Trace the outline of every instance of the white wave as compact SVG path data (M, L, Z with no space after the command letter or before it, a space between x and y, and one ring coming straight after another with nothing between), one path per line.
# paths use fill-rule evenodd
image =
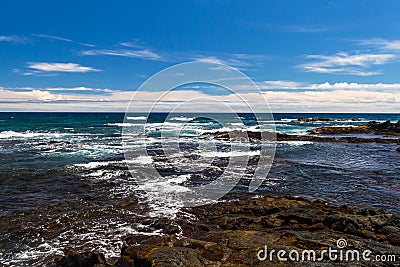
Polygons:
M115 171L103 170L97 170L97 171L87 174L81 175L84 177L93 178L97 180L108 180L122 176L124 173L124 171L120 170Z
M73 166L77 167L81 167L87 169L94 169L96 168L110 165L111 164L120 163L123 161L107 161L101 162L96 161L92 162L79 164L74 164Z
M112 161L95 161L87 163L81 163L72 165L75 167L78 167L86 169L95 169L101 167L108 166L114 164L136 163L137 164L148 164L152 163L152 157L150 156L137 156L139 157L130 160Z
M146 123L146 125L153 126L179 126L184 124L180 122L171 122L165 121L167 122L158 122L150 123Z
M152 162L152 157L150 156L138 156L137 158L130 160L126 160L123 162L130 163L147 164L151 164Z
M68 133L48 132L38 132L26 131L22 132L8 131L4 131L0 132L0 139L24 138L59 138L67 136L73 137L71 136L78 137L76 136L82 137L94 135L98 135L97 134L83 133Z
M126 117L127 120L146 120L147 118L148 117L144 116L128 117L130 116Z
M312 144L314 143L310 141L280 141L276 143L281 144L285 144L291 146L300 146Z
M76 230L67 230L54 239L50 240L44 240L42 239L40 244L36 246L27 248L19 252L12 255L4 255L0 250L0 266L47 266L46 263L49 259L59 256L64 256L65 247L70 247L72 242L84 243L87 248L95 249L102 253L106 259L112 259L120 256L120 252L123 244L122 240L127 234L154 235L162 235L162 229L150 231L148 227L138 224L130 224L116 219L111 220L101 221L96 221L94 227L89 229L87 228ZM34 263L27 263L34 261Z
M189 121L195 119L192 117L185 117L181 116L183 117L173 117L168 120L183 121Z
M153 194L160 195L171 193L177 193L190 192L190 189L186 187L179 185L181 183L185 181L190 178L190 175L181 175L176 177L175 177L164 180L164 179L159 180L151 181L139 186L142 190L146 191L147 193L152 192Z
M260 155L260 151L231 151L227 152L208 152L200 153L201 156L206 157L234 157L249 156L253 156Z
M265 125L260 125L250 126L246 129L249 131L256 132L273 131L275 130L275 126L274 128L273 125L267 125L263 124ZM284 126L286 126L285 124Z
M43 136L47 137L51 137L58 138L65 135L69 135L71 134L52 133L31 132L29 131L23 132L7 131L4 131L0 132L0 139L17 138L28 138L43 137Z
M200 133L210 133L225 132L229 132L237 130L244 130L242 129L233 128L227 127L223 127L218 129L204 130L200 130Z
M148 215L151 217L164 217L175 218L176 216L183 206L183 203L177 198L177 194L187 193L191 191L190 189L184 186L180 185L183 182L190 179L190 174L188 175L182 175L171 177L152 180L148 182L139 185L137 189L139 194L141 192L145 192L143 203L150 207L150 211Z
M281 121L279 120L258 120L259 123L262 123L260 122L265 123L276 123L277 121Z
M286 127L297 127L294 125L287 124L281 123L277 123L275 124L270 124L268 125L273 125L277 127L279 126Z

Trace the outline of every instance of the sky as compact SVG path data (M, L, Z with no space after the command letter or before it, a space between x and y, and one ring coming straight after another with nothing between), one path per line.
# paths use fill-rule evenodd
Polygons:
M400 1L392 0L372 1L366 0L246 1L203 0L185 1L12 1L0 1L0 111L125 111L132 96L145 81L160 71L180 63L195 61L230 66L244 74L254 81L274 112L385 112L398 113L400 104L400 22L399 18ZM227 102L233 101L232 96L212 86L188 86L169 95L169 104L197 97L203 99L210 96L218 101ZM162 92L169 89L159 85L149 90L135 94L137 111L146 110L155 97L154 91ZM218 110L217 105L203 101L199 107L209 111ZM250 92L242 91L234 93L257 102ZM263 105L261 100L255 107Z

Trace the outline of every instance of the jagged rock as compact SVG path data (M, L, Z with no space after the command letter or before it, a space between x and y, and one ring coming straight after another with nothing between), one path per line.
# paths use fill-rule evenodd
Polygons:
M316 251L330 247L336 249L336 241L343 238L347 241L348 247L362 251L368 249L375 254L387 254L400 255L400 215L392 214L381 209L355 210L345 206L341 207L332 207L321 201L312 201L295 197L263 197L227 202L223 202L191 208L184 209L175 220L159 219L152 223L160 229L166 229L172 225L179 225L182 230L182 235L178 239L174 233L158 236L152 236L136 234L128 236L125 240L126 245L122 248L121 255L115 262L104 265L102 260L99 266L118 267L135 266L280 266L276 256L272 262L263 262L258 260L256 253L266 245L271 249L298 250L312 249ZM78 258L87 260L87 256L78 256L74 253L72 259ZM357 266L373 266L366 262L359 262ZM387 266L386 263L374 262L374 266ZM188 220L187 213L194 215L196 219ZM71 256L66 256L65 262L77 262L71 260ZM330 266L328 262L322 262L319 266L324 265ZM70 266L68 265L54 265L58 266Z
M395 135L400 136L400 120L396 123L392 123L388 121L381 123L375 121L371 121L365 125L355 126L357 127L351 126L345 126L341 127L331 126L325 126L310 130L309 133L314 134L368 134L391 135Z
M104 255L98 252L89 252L79 253L73 250L69 250L65 252L65 256L58 260L56 260L52 266L57 267L101 267L106 266L106 261Z
M400 144L400 138L382 138L378 137L374 138L367 138L347 136L341 137L327 137L323 136L303 135L297 135L281 133L262 132L258 132L246 131L234 130L236 131L225 132L227 131L215 132L206 132L202 134L209 135L213 136L218 139L222 139L227 140L244 139L248 140L252 142L267 141L300 141L323 142L331 142L354 143L372 143L395 144ZM342 128L340 127L328 127L329 129L334 128ZM323 127L316 129L321 129L325 127Z
M319 122L317 121L325 122L329 122L334 120L330 118L310 118L302 117L300 118L296 119L298 120L294 120L292 121L305 122Z

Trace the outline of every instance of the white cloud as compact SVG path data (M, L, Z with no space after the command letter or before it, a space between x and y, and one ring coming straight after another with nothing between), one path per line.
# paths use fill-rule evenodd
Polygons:
M33 35L39 37L43 38L55 40L68 42L81 45L90 47L94 47L94 45L86 43L78 42L75 41L71 39L57 36L44 34L35 34Z
M139 44L141 42L138 40L133 40L135 41L122 42L118 44L125 47L136 48L143 48L143 46Z
M299 25L287 25L289 26L284 26L282 29L283 31L301 33L310 33L323 32L328 30L326 28L318 27L314 27Z
M322 84L310 84L308 87L311 89L322 89L335 90L340 89L357 90L378 91L394 90L400 92L400 84L398 83L387 84L385 83L363 84L357 83L340 82L331 84L327 82L326 82Z
M276 80L272 81L265 81L257 83L257 86L261 89L296 89L303 88L304 85L306 85L306 83L293 81L281 80Z
M212 55L201 51L193 52L170 52L166 51L156 52L145 46L138 40L132 40L134 41L121 42L116 45L116 47L108 49L93 49L81 51L81 55L88 56L114 56L134 58L138 58L148 60L170 62L180 62L197 60L203 62L223 64L236 67L248 67L260 63L268 57L264 55L258 55L239 53L219 53Z
M57 63L35 62L31 62L27 64L29 68L32 69L43 72L60 72L81 73L97 71L101 71L92 67L84 66L74 63Z
M43 101L50 101L61 100L64 98L60 95L54 95L47 91L38 90L36 89L32 89L31 91L23 92L16 92L0 88L0 93L1 99L0 101L13 101L11 102L20 101L36 101L34 100Z
M28 38L14 35L10 35L8 36L0 36L0 42L6 42L23 43L29 41L29 39Z
M391 91L400 92L400 83L372 83L368 84L352 82L341 82L331 83L327 82L323 83L310 83L294 81L277 80L275 81L265 81L256 83L261 90L277 90L288 89L307 90L311 89L316 90L336 90L340 89L347 90L355 90L378 91Z
M400 40L387 40L379 38L371 38L373 39L368 39L360 41L360 44L365 45L377 47L380 50L384 51L397 52L397 53L400 52Z
M287 102L298 103L303 105L306 103L328 103L332 104L351 103L369 103L373 104L380 103L400 103L400 94L398 93L377 92L362 90L334 90L332 91L316 91L294 92L274 92L270 91L265 93L269 101L276 102ZM371 113L374 110L369 110Z
M352 75L365 76L375 75L381 73L378 71L370 71L369 69L371 66L384 64L393 59L397 57L395 54L358 54L338 53L336 54L327 56L325 55L308 55L307 58L315 60L313 62L302 64L297 66L308 72L325 73L352 74Z
M326 28L318 27L314 27L302 25L285 25L269 24L269 27L274 28L275 28L280 31L285 32L304 33L314 33L327 31L327 29Z
M139 58L151 60L161 60L162 58L160 55L147 49L140 49L136 50L128 49L114 49L116 50L109 49L111 50L103 49L97 49L95 50L90 50L84 51L83 50L82 55L93 56L103 56L101 55L117 56L124 57Z
M241 54L234 53L230 54L225 53L218 56L210 55L187 55L187 60L194 60L202 62L213 63L218 64L222 64L238 68L239 69L243 69L243 67L248 67L256 65L263 62L268 57L263 55ZM214 68L215 69L219 68L223 69L223 66Z
M26 88L24 92L15 91L11 89L0 88L0 110L26 110L81 111L115 111L124 112L131 98L135 94L135 107L138 112L148 110L162 94L162 92L138 92L82 87L74 88ZM325 83L314 86L321 88L333 88L329 91L310 90L302 92L291 91L287 92L277 91L270 91L263 93L274 112L397 112L400 101L400 93L396 91L391 92L369 91L369 85L364 84L340 83L333 84ZM162 108L176 107L180 103L189 99L199 99L187 106L187 112L195 112L199 110L213 112L221 111L221 107L212 102L217 101L231 105L236 108L245 110L245 106L239 97L246 99L252 108L262 110L265 104L259 94L253 93L244 93L236 95L210 95L194 90L184 90L169 92L157 105ZM90 94L80 94L84 90L93 92ZM382 88L390 85L381 84Z
M194 60L202 62L218 64L223 64L225 65L238 67L239 66L246 66L250 65L242 60L241 60L234 58L227 58L223 59L213 56L198 56L193 58Z
M81 86L79 87L47 87L43 88L23 87L8 88L6 87L0 88L0 89L13 91L14 92L23 92L35 90L46 91L52 92L53 91L66 92L71 93L69 92L77 93L90 92L105 93L109 93L113 92L113 90L106 88L93 88Z

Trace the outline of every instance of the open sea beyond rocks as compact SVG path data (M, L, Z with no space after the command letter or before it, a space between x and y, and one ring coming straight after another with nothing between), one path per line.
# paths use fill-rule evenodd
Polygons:
M42 266L51 264L54 259L63 255L65 250L72 248L79 252L96 250L101 253L110 261L119 257L127 235L140 235L154 238L164 235L167 230L156 223L162 220L195 220L195 215L204 216L201 212L186 212L175 205L173 198L168 198L164 191L150 190L156 188L167 188L173 192L190 189L190 185L206 183L221 175L226 159L244 156L229 151L230 140L215 138L210 132L242 130L258 132L274 123L277 132L300 136L309 136L312 129L325 126L355 126L364 125L371 121L395 123L400 120L400 114L274 114L274 121L257 113L257 122L251 114L239 114L242 123L238 123L233 114L176 114L163 124L166 114L153 114L148 121L146 114L135 114L125 119L123 113L0 113L0 266ZM284 196L308 199L295 205L309 205L307 200L318 200L333 207L345 206L356 209L382 209L391 214L400 214L400 161L399 143L355 142L315 142L311 140L296 140L284 141L277 139L276 144L276 153L270 172L260 187L253 194L247 191L252 164L230 175L240 175L240 180L235 188L215 205L223 205L229 200L268 196L274 198ZM168 142L168 134L179 129L180 149L166 161L153 155L139 156L129 162L145 175L146 167L156 164L158 170L164 173L163 179L155 177L146 184L139 184L127 167L122 144L122 126L138 127L137 135L132 135L130 151L144 147L141 129L146 122L146 136L156 144L162 133ZM188 153L197 157L214 157L214 164L203 168L201 172L184 172L185 164L196 164L188 159ZM396 138L400 137L365 133L346 133L334 137ZM218 150L214 155L202 150L203 144L216 144ZM259 155L258 142L253 142L247 156L255 157ZM176 224L176 229L168 229L178 237L183 234L185 225ZM330 118L325 120L297 120L300 118ZM176 134L171 134L171 139L176 138ZM333 137L325 133L323 137Z

